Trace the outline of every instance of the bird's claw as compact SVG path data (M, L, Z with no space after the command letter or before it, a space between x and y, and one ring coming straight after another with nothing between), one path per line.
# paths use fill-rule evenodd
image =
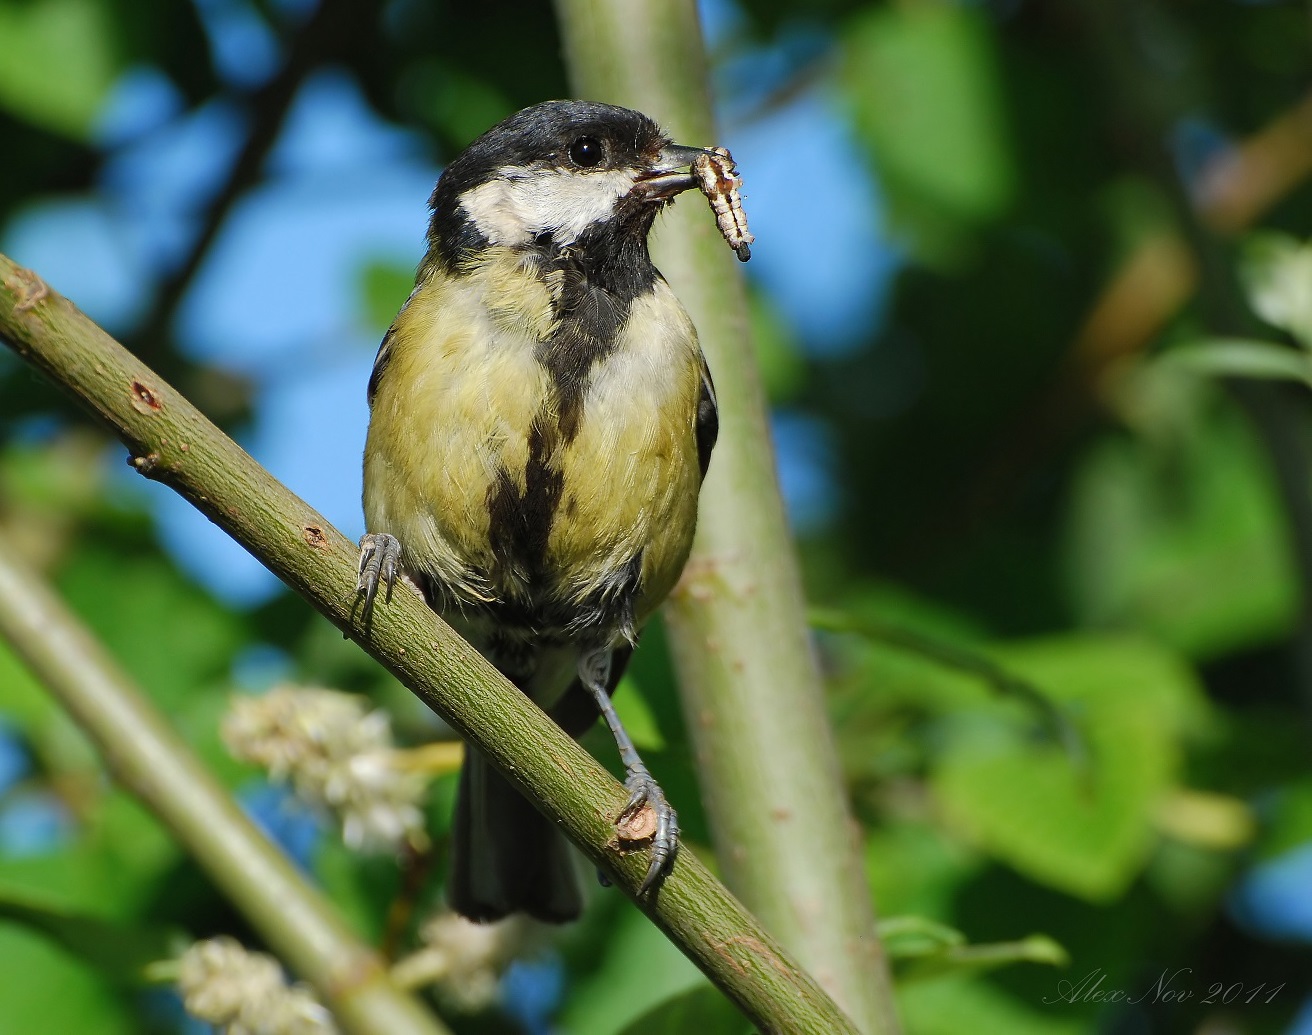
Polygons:
M655 828L651 836L651 859L648 870L638 890L639 897L644 895L657 884L672 863L677 850L679 829L677 814L654 779L644 770L630 772L625 784L631 796L616 822L622 826L639 812L644 805L650 807L655 817Z
M373 611L374 604L380 585L385 587L385 599L390 600L393 589L398 579L401 548L399 541L392 535L384 533L371 533L361 538L357 588L357 595L364 594L364 619L367 623Z

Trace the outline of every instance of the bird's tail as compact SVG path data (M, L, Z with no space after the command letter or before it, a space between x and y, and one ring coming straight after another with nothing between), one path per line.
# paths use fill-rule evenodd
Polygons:
M452 837L452 861L447 891L452 908L463 916L481 922L496 920L517 911L547 922L565 922L578 918L582 908L581 887L570 856L568 843L548 819L543 816L476 751L467 749L460 777Z

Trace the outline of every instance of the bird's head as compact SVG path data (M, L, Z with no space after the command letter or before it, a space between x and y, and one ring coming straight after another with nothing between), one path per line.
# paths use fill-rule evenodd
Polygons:
M590 242L604 243L610 251L620 238L641 245L645 255L645 239L657 212L677 194L697 185L688 167L704 149L673 144L650 118L638 112L612 105L578 101L550 101L526 108L485 132L448 165L432 194L429 252L450 270L489 246L544 250L567 248L588 250Z

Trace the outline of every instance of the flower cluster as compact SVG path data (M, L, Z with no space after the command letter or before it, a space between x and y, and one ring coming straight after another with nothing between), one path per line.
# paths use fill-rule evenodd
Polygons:
M267 955L249 952L232 938L221 937L193 944L179 959L177 984L187 1010L193 1017L218 1027L227 1035L336 1035L338 1030L329 1011L302 985L288 986L278 962Z
M514 917L493 923L475 923L446 910L424 922L419 932L421 948L392 967L392 978L403 987L432 986L442 1000L455 1009L474 1013L498 1000L500 976L514 957L523 951L528 929L522 919Z
M329 809L340 818L345 844L359 850L395 850L406 844L419 848L425 842L421 804L427 779L402 764L393 743L387 714L379 710L369 711L365 699L331 690L283 685L259 697L235 697L222 726L223 740L234 757L263 766L273 779L288 781L298 796L312 805Z

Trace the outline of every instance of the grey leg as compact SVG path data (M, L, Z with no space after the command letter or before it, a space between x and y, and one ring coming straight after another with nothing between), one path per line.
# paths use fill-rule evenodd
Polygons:
M611 649L607 647L584 654L579 663L580 680L593 697L616 742L620 757L627 771L626 786L631 795L620 816L621 820L633 814L644 804L650 805L657 818L656 832L653 836L650 865L638 892L641 896L654 886L672 862L677 849L678 839L677 815L641 759L630 737L618 717L606 688L611 666Z
M360 541L359 575L357 585L357 595L365 594L363 619L368 624L380 585L385 587L385 599L390 600L393 589L398 579L399 563L401 548L398 540L388 533L366 534Z

